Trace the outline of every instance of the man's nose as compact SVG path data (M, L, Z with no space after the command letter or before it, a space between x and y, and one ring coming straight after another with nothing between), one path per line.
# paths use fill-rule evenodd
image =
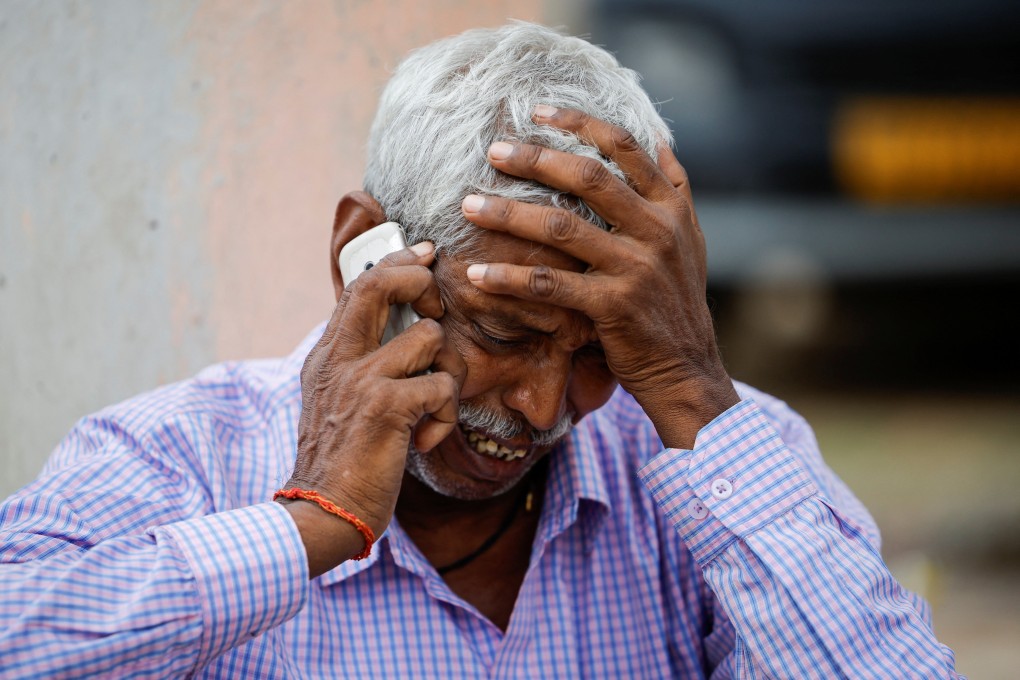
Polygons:
M570 379L571 365L569 359L564 361L548 362L540 367L531 367L520 375L514 384L504 392L503 399L505 405L523 415L533 428L540 430L551 430L567 412L566 402L567 388Z

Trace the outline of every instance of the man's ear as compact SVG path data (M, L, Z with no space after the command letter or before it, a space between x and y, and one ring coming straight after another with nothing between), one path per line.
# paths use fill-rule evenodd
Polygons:
M353 191L340 198L336 211L332 234L330 251L331 255L331 272L336 298L338 301L344 289L339 269L338 259L341 249L350 241L366 231L387 221L383 208L372 196L363 191Z

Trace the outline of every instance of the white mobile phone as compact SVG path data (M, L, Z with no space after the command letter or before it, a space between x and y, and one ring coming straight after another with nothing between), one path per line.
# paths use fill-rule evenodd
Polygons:
M341 276L345 286L349 285L363 272L371 268L388 254L406 248L406 240L401 226L394 222L388 222L372 228L353 239L342 248L338 260ZM384 344L411 325L420 319L409 304L391 305L385 331L380 344Z

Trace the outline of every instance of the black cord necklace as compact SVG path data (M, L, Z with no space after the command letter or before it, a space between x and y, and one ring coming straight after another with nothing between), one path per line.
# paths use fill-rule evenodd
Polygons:
M445 575L468 565L487 551L507 532L514 522L522 505L526 512L531 512L534 500L536 481L536 476L533 472L527 491L522 497L523 502L518 501L513 507L496 531L485 540L477 549L465 556L449 564L435 568L439 575Z

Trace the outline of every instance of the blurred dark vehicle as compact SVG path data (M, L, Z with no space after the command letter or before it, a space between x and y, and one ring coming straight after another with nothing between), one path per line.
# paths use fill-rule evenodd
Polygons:
M846 118L882 117L890 124L912 122L925 127L941 114L942 129L931 126L930 135L950 135L968 148L956 149L959 161L984 152L993 168L972 168L983 174L981 183L957 176L953 179L971 184L971 196L1006 198L1020 198L1020 167L1013 165L1011 178L997 176L1005 149L980 146L983 138L1018 143L1020 130L1018 78L1020 71L1020 4L1013 0L977 0L962 2L926 2L922 0L671 0L602 0L597 3L595 38L644 75L647 87L673 125L681 152L703 190L782 192L830 194L838 190L837 165L840 144L868 143L860 123ZM947 157L912 158L920 165L955 160ZM906 187L907 197L921 195L918 188ZM1000 112L1013 120L994 123ZM843 139L839 135L862 135L856 139Z
M804 379L814 386L839 385L975 388L1016 392L1020 370L1009 332L1020 292L1020 5L1014 0L928 1L914 0L595 0L591 37L645 76L644 84L674 130L678 155L690 174L709 247L711 296L716 300L724 351L740 370L765 382ZM755 364L758 356L769 356L769 366Z

